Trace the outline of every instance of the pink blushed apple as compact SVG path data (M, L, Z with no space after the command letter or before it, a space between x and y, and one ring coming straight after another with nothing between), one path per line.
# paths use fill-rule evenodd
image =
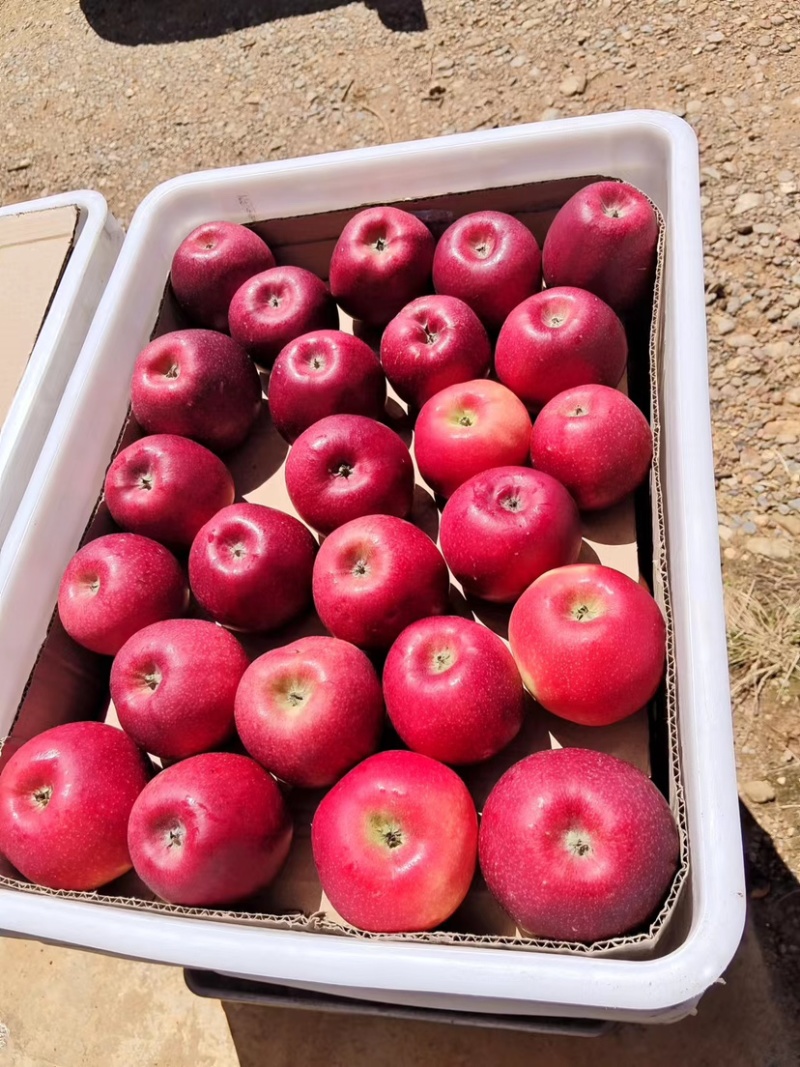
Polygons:
M229 753L206 753L188 758L162 771L139 796L131 813L128 831L130 853L137 875L164 901L185 906L208 907L236 903L271 884L288 856L293 831L291 818L275 780L251 758Z
M435 241L428 227L416 216L395 207L377 206L358 212L344 227L335 245L329 268L329 280L332 294L344 311L355 319L377 326L384 326L411 300L423 294L429 288Z
M355 415L333 415L319 421L301 434L290 451L285 468L286 483L290 498L301 518L316 530L326 534L352 519L368 515L386 514L404 518L411 509L413 499L414 469L409 450L398 435L388 427L374 420Z
M272 268L247 280L232 298L229 311L230 335L261 365L269 367L283 348L300 336L314 330L335 329L338 325L338 312L330 293L323 281L310 271L294 266L282 266Z
M391 516L374 515L350 521L325 538L314 565L313 592L315 606L324 626L335 636L364 648L387 649L406 626L422 617L445 614L448 604L449 578L444 560L435 545L427 535L407 521Z
M168 759L181 759L206 751L224 743L234 731L234 701L238 685L250 661L236 638L216 624L197 619L177 619L153 624L137 632L122 647L112 663L110 691L120 724L139 746L155 756Z
M588 291L569 287L545 289L513 309L502 328L496 344L495 367L498 378L531 408L539 408L563 390L591 383L617 386L626 368L628 349L625 331L621 321L608 305Z
M501 639L485 626L461 617L444 616L419 620L405 629L391 647L384 666L383 684L388 716L399 736L412 750L449 764L471 764L487 759L501 751L520 731L524 712L524 689L513 658Z
M418 298L403 308L387 326L381 338L380 357L384 371L400 398L418 407L446 386L479 378L488 372L492 351L488 336L478 317L463 301L445 295L431 295Z
M113 519L122 529L181 547L189 547L198 530L220 509L233 503L235 493L233 478L224 463L212 452L188 438L165 434L156 434L135 441L117 455L107 472L104 491L106 503Z
M561 393L552 399L537 416L531 435L531 458L535 468L552 475L565 485L581 510L598 510L614 506L635 490L645 478L650 467L653 451L653 437L648 421L633 401L619 391L598 385L588 385Z
M479 836L480 867L490 891L525 933L548 940L589 943L618 937L636 930L653 915L664 898L677 869L680 839L669 805L653 783L635 767L610 755L579 748L540 751L516 764L498 781L484 805Z
M436 493L448 497L462 484L474 475L493 467L523 465L528 461L531 426L530 417L523 403L506 387L494 381L481 379L451 386L443 390L426 402L419 414L415 426L414 448L420 474Z
M494 602L507 603L516 600L528 586L549 569L576 562L582 546L580 518L576 505L566 488L551 476L524 467L497 467L476 475L456 489L444 508L440 530L440 543L445 560L466 594Z
M383 416L386 397L386 381L377 356L367 344L358 338L339 330L317 330L303 335L286 346L276 359L269 378L269 403L272 420L281 435L290 442L320 419L337 414L352 414L378 419Z
M450 768L426 756L406 751L385 751L366 759L340 780L322 800L312 821L312 845L314 858L324 892L345 921L363 930L387 933L430 930L445 921L462 902L470 886L476 866L477 816L474 803L463 781Z
M383 699L380 681L367 655L352 644L327 636L311 636L266 653L252 663L241 680L236 697L236 723L239 736L250 755L280 779L298 787L317 788L333 785L345 772L377 749L383 722Z
M73 556L62 577L58 598L59 615L64 628L73 640L94 652L114 656L126 641L138 630L153 623L183 614L188 604L188 591L184 574L176 558L159 543L136 534L120 533L100 537L87 543Z
M190 233L176 250L171 267L171 284L177 300L193 322L200 326L220 331L228 330L228 309L234 293L247 279L274 266L275 260L269 248L259 236L245 226L225 221L216 221L203 224Z
M269 631L277 629L301 614L310 606L312 571L317 545L309 530L297 519L274 508L243 502L222 509L197 534L189 553L189 576L191 589L201 606L217 621L232 628L245 631Z
M229 337L211 330L181 330L162 335L145 347L137 358L132 376L131 399L134 418L145 431L152 434L175 434L191 438L215 451L224 451L240 445L250 432L261 409L261 385L257 370L246 352Z
M127 824L134 802L144 788L152 771L147 760L131 739L119 729L103 723L90 721L68 723L42 732L21 746L11 757L0 775L0 851L28 880L52 889L91 891L125 874L132 866L127 844Z
M618 570L597 564L577 564L551 570L535 581L516 602L509 621L509 644L527 689L548 710L565 719L586 726L603 726L623 719L645 706L654 696L663 677L666 651L666 628L662 613L648 590Z
M497 330L514 307L541 288L541 253L536 239L523 223L507 213L487 210L469 214L457 220L444 233L437 244L433 265L433 281L437 293L456 297L467 303L489 329Z
M652 204L642 192L627 183L611 181L601 181L586 186L570 198L557 214L550 226L543 247L543 272L547 287L574 286L593 292L620 314L626 313L648 298L653 283L658 237L658 221Z

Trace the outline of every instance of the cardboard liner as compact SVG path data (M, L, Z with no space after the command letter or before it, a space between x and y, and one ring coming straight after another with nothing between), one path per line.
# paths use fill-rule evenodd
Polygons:
M648 583L666 618L668 638L665 681L652 706L611 727L583 728L561 721L531 702L521 735L492 761L460 770L480 809L491 787L508 767L531 752L552 747L581 745L618 755L650 774L668 798L680 832L680 862L667 897L647 926L627 936L588 944L531 938L518 930L488 892L479 871L464 903L442 927L429 933L370 934L343 923L321 892L310 849L310 821L322 793L287 789L287 799L295 818L295 840L287 864L272 886L236 910L180 907L155 900L133 872L96 893L57 891L27 883L0 858L0 885L21 891L110 906L238 924L374 940L407 941L636 958L665 954L688 921L679 906L689 875L685 804L681 780L673 623L669 592L660 408L664 221L658 210L659 240L652 307L627 323L630 351L628 378L622 383L639 405L649 410L654 439L654 461L649 483L619 507L584 522L584 558L602 561ZM115 718L107 689L110 661L79 649L63 631L56 610L34 666L6 746L6 755L46 727L79 718ZM399 203L421 215L436 232L466 212L488 207L513 213L528 225L541 243L558 208L577 190L600 176L586 177ZM281 473L287 450L265 413L250 440L228 459L240 496L293 512ZM253 226L267 238L279 263L293 263L324 275L336 233L358 209L259 223ZM310 632L325 632L314 614L275 635L239 635L251 657ZM452 589L453 613L476 617L505 640L508 611L468 602L456 587ZM429 490L420 481L411 518L436 540L439 514ZM168 288L152 336L184 326ZM80 543L114 530L101 496ZM386 419L409 439L406 412L390 399ZM128 416L110 460L141 432Z

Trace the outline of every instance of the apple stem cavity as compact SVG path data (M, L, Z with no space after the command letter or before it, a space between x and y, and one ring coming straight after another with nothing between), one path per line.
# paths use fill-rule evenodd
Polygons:
M167 369L164 376L169 379L173 380L179 378L179 367L177 363L173 362Z
M148 491L152 490L154 482L153 476L150 472L141 476L139 484L141 489Z
M35 805L38 809L43 810L48 806L53 794L53 789L50 785L41 787L33 791L32 797Z
M565 836L565 842L567 850L573 855L580 858L591 856L593 851L589 836L584 831L576 830L569 830Z
M423 325L423 329L425 334L426 344L433 345L436 341L438 337L436 333L431 330L430 326L427 323Z

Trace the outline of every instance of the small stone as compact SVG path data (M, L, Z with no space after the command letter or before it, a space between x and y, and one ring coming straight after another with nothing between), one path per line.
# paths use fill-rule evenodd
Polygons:
M786 402L795 406L800 406L800 387L795 387L785 392L785 398Z
M719 31L714 31L706 35L706 41L710 43L719 43L724 42L725 38L723 33Z
M246 98L244 102L249 105L254 106L258 106L261 102L261 98L256 94L252 94Z
M758 343L757 339L752 334L736 334L726 339L726 343L733 348L752 348L757 347Z
M745 794L753 803L760 804L767 803L775 800L775 791L771 784L765 780L754 780L743 783L743 789Z
M718 527L719 537L724 542L729 542L733 535L733 531L728 527L724 525L720 524Z
M752 192L741 194L737 199L732 210L732 215L737 216L758 208L763 204L764 198L763 194Z
M794 753L788 748L784 750L781 758L783 763L791 763L794 758Z
M783 786L785 785L787 780L785 776L781 775L776 778L776 784Z
M16 172L28 169L32 166L32 160L27 158L21 160L16 163L11 165L6 168L8 172Z
M725 559L730 560L734 560L738 558L738 552L733 546L729 546L724 549L723 555Z
M791 328L796 328L800 327L800 306L788 314L783 321L785 325Z
M752 234L754 228L752 223L743 222L736 225L736 229L738 234L744 236Z
M555 108L551 107L546 109L540 114L539 119L541 121L553 121L559 119L561 116L561 112Z
M777 561L786 561L792 558L792 547L788 542L762 537L749 537L745 544L746 549L754 554Z
M749 520L744 522L741 526L741 531L746 534L755 534L757 529L755 523Z
M704 107L704 102L697 99L692 99L687 102L686 109L687 114L692 115L697 115L703 111Z
M715 332L719 336L724 336L733 332L736 327L736 323L733 318L726 316L715 316L712 320L712 326Z
M130 99L135 95L135 91L133 88L129 88L125 90L125 94L126 98Z
M559 85L559 91L566 96L582 95L585 90L587 82L586 76L582 74L572 74L563 79Z
M776 524L783 528L792 536L800 538L800 517L789 515L776 515L775 520Z

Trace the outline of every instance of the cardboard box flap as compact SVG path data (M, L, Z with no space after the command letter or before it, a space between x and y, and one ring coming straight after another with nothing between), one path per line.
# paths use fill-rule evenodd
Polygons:
M0 428L4 423L73 246L79 218L78 208L73 206L0 217L0 315L4 324L2 344L0 348Z

